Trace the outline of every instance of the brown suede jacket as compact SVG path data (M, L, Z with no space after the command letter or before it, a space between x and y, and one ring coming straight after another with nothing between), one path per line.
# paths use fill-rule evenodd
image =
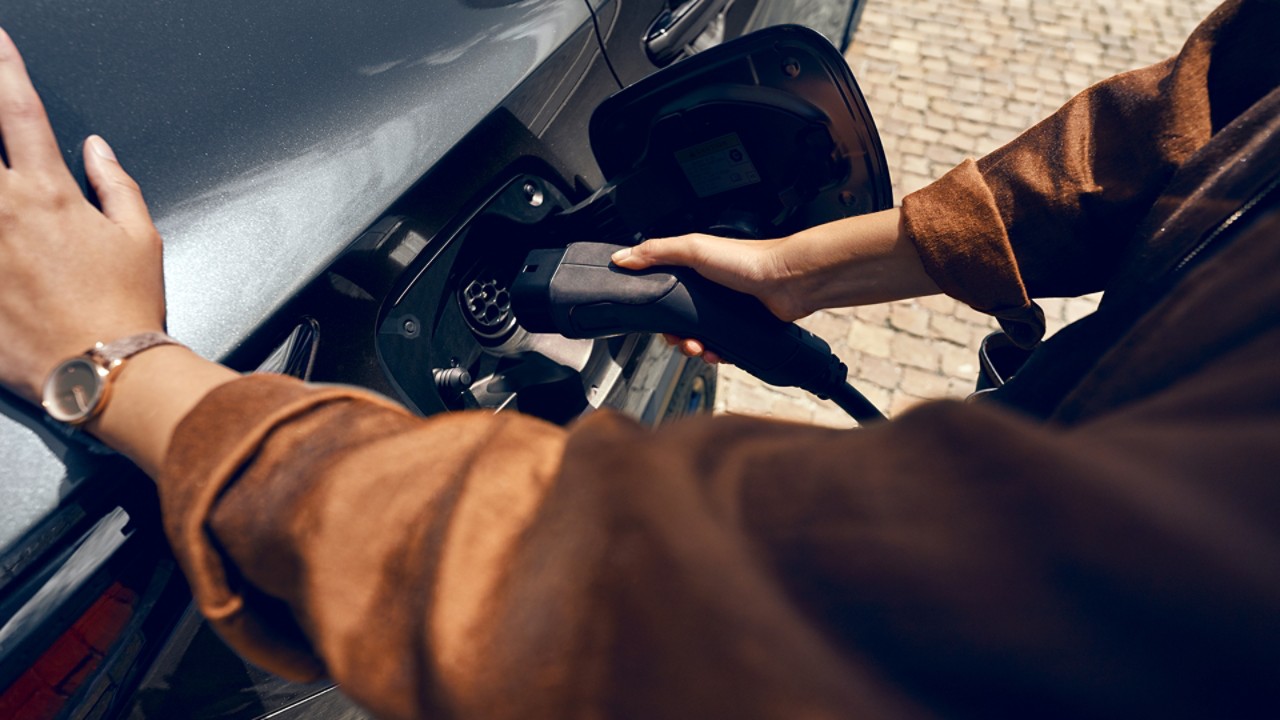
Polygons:
M1109 290L1106 296L1170 284L1063 396L1044 422L993 404L934 402L868 430L839 431L740 417L697 418L651 432L612 412L596 412L566 429L514 414L461 413L424 419L354 389L315 388L281 377L248 377L212 391L178 428L160 484L170 538L203 610L223 636L251 660L290 678L330 675L382 717L547 718L993 716L1236 716L1280 713L1280 212L1245 213L1189 268L1173 272L1182 257L1280 172L1279 1L1238 0L1219 7L1170 61L1098 84L1003 149L961 167L903 202L905 221L932 275L949 294L997 315L1025 339L1038 333L1028 297Z

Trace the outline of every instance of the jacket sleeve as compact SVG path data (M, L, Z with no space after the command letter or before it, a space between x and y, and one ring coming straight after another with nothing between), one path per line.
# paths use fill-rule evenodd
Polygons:
M1083 91L1055 113L1003 147L977 161L967 160L931 185L903 199L904 226L920 252L927 270L945 293L999 318L1014 338L1025 344L1043 334L1043 320L1031 306L1030 297L1073 296L1101 290L1121 261L1139 225L1174 174L1219 130L1280 83L1280 60L1270 48L1271 28L1280 27L1280 4L1269 0L1228 0L1194 31L1176 58L1114 77Z
M1278 620L1280 554L1267 512L1280 505L1277 484L1262 482L1280 458L1257 456L1275 434L1274 341L1174 398L1160 397L1076 431L1033 425L999 409L954 403L931 404L880 428L838 431L746 418L698 418L652 432L608 411L594 414L567 431L517 414L460 414L421 420L359 391L312 387L280 377L249 377L214 390L180 425L159 483L170 536L203 611L223 636L250 659L289 678L331 674L351 696L385 718L810 717L1181 715L1257 697L1244 693L1280 665ZM1224 416L1220 395L1235 388L1248 406Z

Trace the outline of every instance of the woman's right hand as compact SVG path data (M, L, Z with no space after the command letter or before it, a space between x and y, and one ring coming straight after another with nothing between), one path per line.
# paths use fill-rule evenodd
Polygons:
M904 234L897 208L886 211L839 220L775 240L738 240L702 234L694 234L648 240L634 247L618 251L611 259L617 266L635 271L663 265L687 266L712 281L757 297L771 312L788 323L824 308L871 304L940 292L936 284L925 272L913 243ZM666 336L688 356L718 363L719 358L696 339Z
M790 321L802 316L788 290L790 286L786 281L786 269L780 266L774 251L781 240L738 240L702 234L680 236L648 240L634 247L618 251L612 258L615 265L632 270L640 270L655 266L672 265L689 267L714 282L759 298L767 308L782 319ZM666 341L691 357L701 357L709 363L719 362L720 358L696 339L666 334Z

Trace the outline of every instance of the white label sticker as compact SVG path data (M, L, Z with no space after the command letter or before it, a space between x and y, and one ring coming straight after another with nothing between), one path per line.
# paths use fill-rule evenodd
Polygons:
M730 133L676 152L675 157L697 195L703 198L760 181L760 177L736 133Z

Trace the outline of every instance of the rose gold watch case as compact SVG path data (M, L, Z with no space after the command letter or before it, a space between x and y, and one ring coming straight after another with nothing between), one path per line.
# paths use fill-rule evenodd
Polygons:
M111 384L108 379L117 362L106 363L91 350L90 352L64 360L51 373L44 384L42 392L42 405L49 416L56 420L73 426L82 425L97 415L106 404L111 390Z

